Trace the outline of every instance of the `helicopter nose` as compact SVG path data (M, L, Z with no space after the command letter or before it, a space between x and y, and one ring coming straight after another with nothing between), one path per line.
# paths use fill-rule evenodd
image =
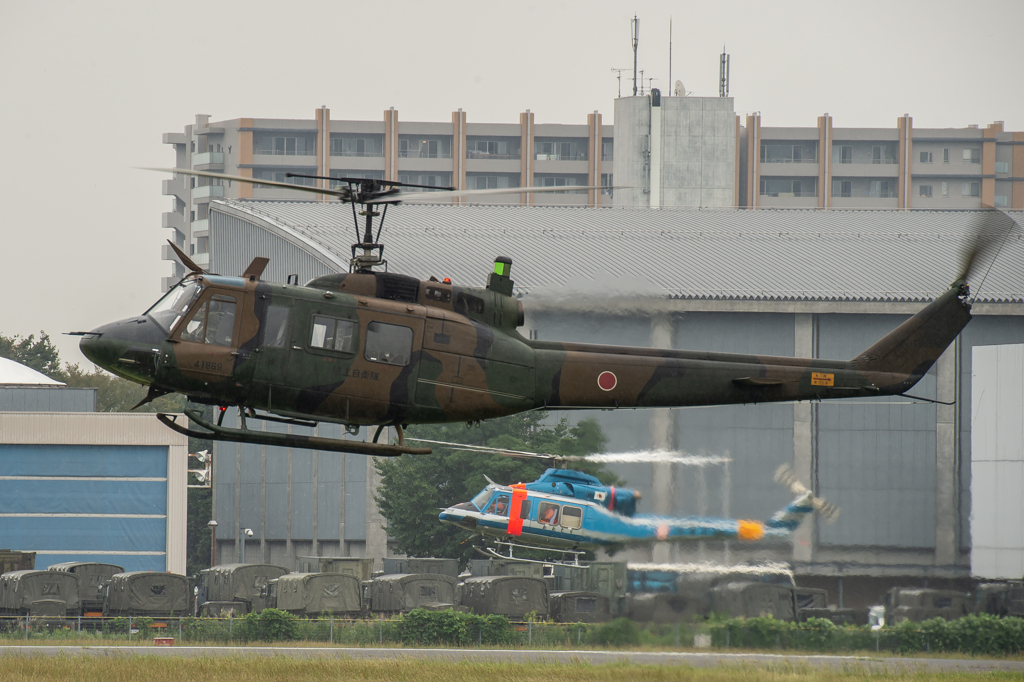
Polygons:
M139 383L150 383L155 373L157 356L160 345L165 337L164 331L146 317L134 317L101 326L84 335L80 342L80 349L85 357L98 366L120 376Z

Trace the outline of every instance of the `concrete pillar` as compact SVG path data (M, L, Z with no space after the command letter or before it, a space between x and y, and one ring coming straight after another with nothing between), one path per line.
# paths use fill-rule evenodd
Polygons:
M832 117L827 114L818 118L818 128L819 132L818 149L819 178L818 183L818 208L831 208L831 188L832 168L831 164L832 144Z
M798 480L809 488L813 487L815 426L813 405L809 400L793 404L794 423L793 434L794 455L792 464L794 472ZM813 562L816 536L816 516L812 515L792 534L792 558L794 562ZM794 352L796 357L810 358L814 356L814 322L812 314L795 313L795 341Z
M957 458L956 413L957 405L936 405L936 516L935 565L946 566L954 564L957 552L956 531L956 491L955 487ZM956 398L957 388L956 356L961 342L958 338L940 357L936 364L937 383L936 400L950 403Z
M898 186L898 208L903 209L909 209L913 205L910 198L911 192L912 144L913 130L912 117L907 114L897 120L899 136L898 159L899 169Z
M387 534L383 527L385 521L374 499L376 493L381 481L375 465L376 458L368 458L366 473L366 515L365 552L364 557L373 558L375 567L378 571L383 568L383 560L387 555ZM385 443L390 442L391 427L386 427L378 442ZM367 440L372 440L372 436L375 429L367 428Z
M588 185L597 186L601 185L603 128L602 123L602 115L595 110L592 114L588 114L588 123L589 139L588 150L589 154L588 171ZM600 206L601 200L601 190L588 190L588 202L590 206Z
M330 111L325 105L315 111L317 130L317 141L316 150L317 170L316 174L328 178L330 174ZM329 180L316 180L317 187L324 188L330 188ZM329 199L328 195L317 195L318 201L325 202Z
M747 129L747 199L746 204L747 208L757 208L759 203L760 157L760 114L748 115L746 119Z
M384 112L384 121L385 127L384 142L385 168L384 179L388 180L397 181L398 177L398 112L392 107Z
M996 123L990 124L983 130L982 163L981 204L983 208L990 208L994 206L995 196L995 178L996 134L1003 132L1003 123Z
M534 182L533 173L535 156L534 151L535 132L534 127L534 115L529 109L524 113L520 113L521 139L521 168L520 187L532 187ZM521 205L533 205L533 194L520 194Z
M673 512L673 473L671 464L657 463L653 465L652 508L654 513L668 515ZM657 450L675 450L674 418L670 409L651 409L651 425L653 448ZM669 315L659 315L652 318L651 347L669 349L673 347L673 321ZM651 561L658 563L667 563L671 560L670 546L664 543L656 543L652 549Z
M452 155L453 165L452 186L461 190L466 189L466 172L465 168L466 150L466 114L461 108L457 111L452 113L453 134ZM461 205L465 202L463 198L454 198L451 202L457 205Z

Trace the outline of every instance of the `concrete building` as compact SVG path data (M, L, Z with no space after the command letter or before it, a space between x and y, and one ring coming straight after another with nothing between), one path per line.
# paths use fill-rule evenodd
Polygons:
M656 107L653 95L615 99L615 126L604 124L601 112L588 113L586 123L536 123L534 113L526 109L517 122L477 123L460 109L443 122L405 122L394 109L385 110L381 121L334 120L325 106L305 120L242 118L213 122L203 114L181 132L164 133L163 142L174 147L176 167L315 185L319 181L285 177L286 172L337 177L366 177L470 189L534 186L616 186L618 190L528 195L516 194L454 201L461 203L638 207L685 207L923 209L1024 208L1024 132L1004 132L1002 123L953 129L915 129L910 115L898 117L893 128L837 128L827 113L811 127L762 127L760 114L736 116L731 98L672 97L660 92ZM215 198L296 199L289 191L200 178L175 177L163 181L163 193L172 199L171 209L162 215L162 226L172 230L171 239L203 267L209 263L209 205ZM166 246L162 257L173 264L173 273L164 279L165 289L186 273Z
M523 335L542 339L838 359L852 358L949 287L972 229L993 215L969 211L737 210L630 209L597 211L585 207L406 205L389 212L384 235L391 270L423 278L448 276L458 283L482 284L497 253L513 258L513 277L527 313ZM971 348L1024 340L1024 241L1020 233L1021 212L1014 212L1002 227L1017 221L974 306L975 319L911 394L957 405L943 405L904 398L571 414L598 419L609 436L612 453L659 448L729 455L729 466L700 469L645 465L618 465L619 474L644 493L644 509L673 514L704 513L763 519L788 502L789 492L771 482L779 464L793 464L799 476L843 510L835 525L807 524L793 543L772 546L702 545L660 547L651 555L624 553L615 558L670 560L789 560L805 581L837 589L837 580L845 580L849 604L857 581L872 591L884 580L929 580L931 585L969 577L971 552ZM241 272L255 255L271 257L265 277L279 282L294 274L302 281L347 267L350 232L336 228L350 218L350 208L336 203L217 200L210 205L210 265L223 273ZM226 482L215 470L216 494L230 500L250 495ZM220 456L218 467L238 465ZM339 526L333 509L326 524Z
M0 358L0 547L36 552L36 568L67 561L91 561L117 564L128 570L185 572L186 534L187 438L164 427L150 414L95 413L95 389L69 388L14 362Z

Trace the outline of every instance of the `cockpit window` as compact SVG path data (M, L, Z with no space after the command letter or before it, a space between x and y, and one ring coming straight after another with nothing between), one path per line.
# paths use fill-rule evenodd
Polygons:
M477 509L482 510L492 495L493 490L489 487L483 490L472 499L472 503Z
M234 297L222 295L215 295L203 303L193 316L186 324L180 335L180 340L213 345L232 346L236 304Z
M199 284L193 282L182 282L170 290L153 306L145 313L167 332L173 329L177 323L188 311L200 290Z

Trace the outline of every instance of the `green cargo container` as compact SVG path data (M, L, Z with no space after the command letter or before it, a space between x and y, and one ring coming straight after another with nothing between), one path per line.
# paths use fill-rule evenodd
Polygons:
M299 573L338 573L355 577L358 581L370 580L372 576L374 559L370 558L336 557L304 556L298 556Z
M504 615L513 620L521 620L528 614L535 613L538 618L546 618L549 611L548 589L544 580L530 577L510 576L469 577L459 585L458 603L477 614L489 614Z
M368 612L383 614L395 614L408 612L416 608L432 605L456 605L456 579L448 575L436 574L392 574L379 576L366 584L364 606Z
M113 564L89 562L64 562L51 565L46 570L51 571L73 573L79 577L79 595L83 612L102 612L107 583L113 575L124 572L124 568Z
M205 589L205 601L224 602L236 601L246 604L248 611L258 612L267 607L266 585L271 581L289 572L283 567L267 564L235 564L219 565L201 572L202 587L201 591Z
M270 588L271 602L276 608L301 616L313 616L319 614L329 614L347 617L355 617L361 614L362 606L360 581L353 576L339 573L288 573L271 582Z
M79 577L73 574L38 570L19 570L0 575L0 615L9 616L62 617L81 615L81 604L79 594Z
M108 584L104 612L106 616L142 616L164 617L188 615L191 601L188 580L185 576L176 574L146 571L136 571L116 574L112 576Z

